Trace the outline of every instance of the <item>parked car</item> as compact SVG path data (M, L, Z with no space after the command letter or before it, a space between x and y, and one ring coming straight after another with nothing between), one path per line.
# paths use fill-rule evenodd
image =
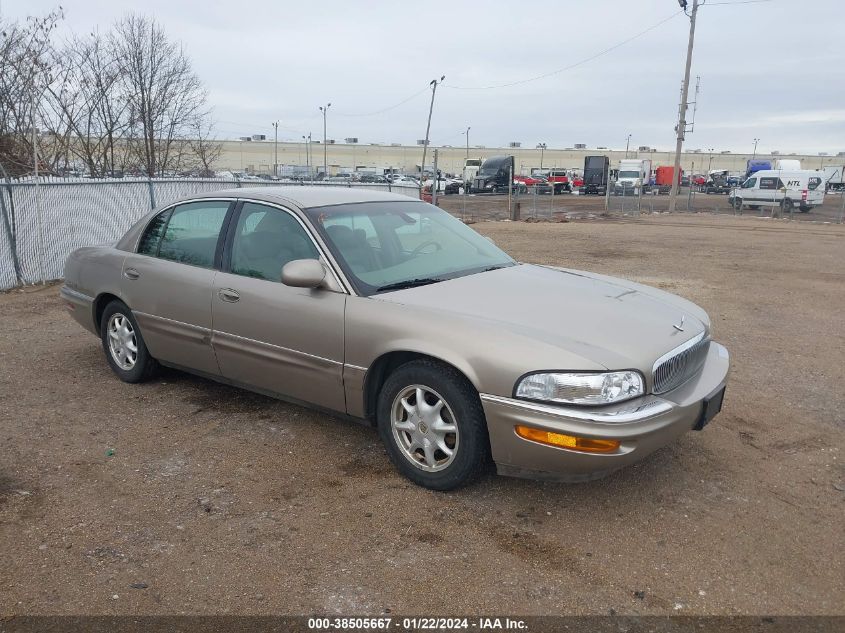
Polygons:
M710 319L702 309L687 300L650 287L597 274L518 262L462 222L438 208L400 194L335 187L277 187L212 192L181 200L145 215L113 246L84 247L69 255L60 294L72 318L100 338L106 360L119 379L132 384L151 378L161 365L182 369L214 380L315 407L377 427L392 463L410 480L432 489L447 490L470 481L492 461L501 474L580 481L596 478L637 461L691 429L700 430L721 410L729 366L727 350L711 340ZM130 399L121 404L121 413L143 418ZM153 436L158 420L145 421Z

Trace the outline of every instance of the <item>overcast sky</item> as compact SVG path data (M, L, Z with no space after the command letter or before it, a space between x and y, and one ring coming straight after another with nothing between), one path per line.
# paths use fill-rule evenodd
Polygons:
M181 40L208 89L218 135L227 138L260 132L272 136L271 121L278 119L280 139L298 139L306 132L322 137L322 120L317 106L329 102L328 138L358 137L360 142L409 143L424 137L430 94L425 88L433 77L447 76L436 96L431 135L433 145L464 145L463 129L471 125L470 145L500 146L518 140L527 148L544 141L551 147L568 147L576 143L622 149L629 133L632 146L672 147L689 26L675 0L555 0L551 2L399 2L333 1L229 2L64 0L64 33L104 29L123 14L134 10L157 18L172 39ZM685 147L750 152L756 136L762 152L845 152L845 9L841 0L781 0L726 5L735 0L710 0L699 12L692 75L702 77L695 127ZM46 12L60 3L41 0L1 0L4 19ZM499 88L475 89L530 79L584 61L664 21L668 21L606 54L540 80ZM402 105L374 115L415 95Z

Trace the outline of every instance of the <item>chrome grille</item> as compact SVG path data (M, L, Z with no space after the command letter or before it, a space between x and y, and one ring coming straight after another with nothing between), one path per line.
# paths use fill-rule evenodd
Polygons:
M702 333L674 349L658 359L653 366L653 392L658 394L667 392L681 385L699 372L706 358L709 348L710 340L706 332Z

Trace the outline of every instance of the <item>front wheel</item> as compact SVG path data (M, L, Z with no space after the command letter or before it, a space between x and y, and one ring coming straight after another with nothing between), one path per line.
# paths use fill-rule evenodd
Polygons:
M110 367L123 382L138 383L153 377L160 367L157 362L149 353L131 310L122 302L116 300L109 303L103 312L100 324L100 331L103 348Z
M446 491L465 485L484 472L489 462L489 442L485 417L477 392L465 377L452 367L434 361L420 360L402 365L388 377L379 394L377 413L379 432L392 462L403 475L418 485L435 490Z
M735 210L737 211L741 211L743 203L741 198L735 197L733 200L733 205Z

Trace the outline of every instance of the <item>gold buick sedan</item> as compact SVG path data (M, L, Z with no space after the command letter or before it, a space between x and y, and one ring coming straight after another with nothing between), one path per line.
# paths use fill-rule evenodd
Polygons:
M728 350L711 339L708 315L693 303L653 288L592 273L517 262L456 218L425 202L392 193L326 186L223 190L171 203L143 217L113 246L79 248L68 257L61 295L74 319L101 339L107 361L119 379L133 383L151 378L162 364L376 426L396 469L415 483L439 491L464 485L494 464L499 474L569 481L593 480L641 459L689 430L700 430L721 410L729 367Z

